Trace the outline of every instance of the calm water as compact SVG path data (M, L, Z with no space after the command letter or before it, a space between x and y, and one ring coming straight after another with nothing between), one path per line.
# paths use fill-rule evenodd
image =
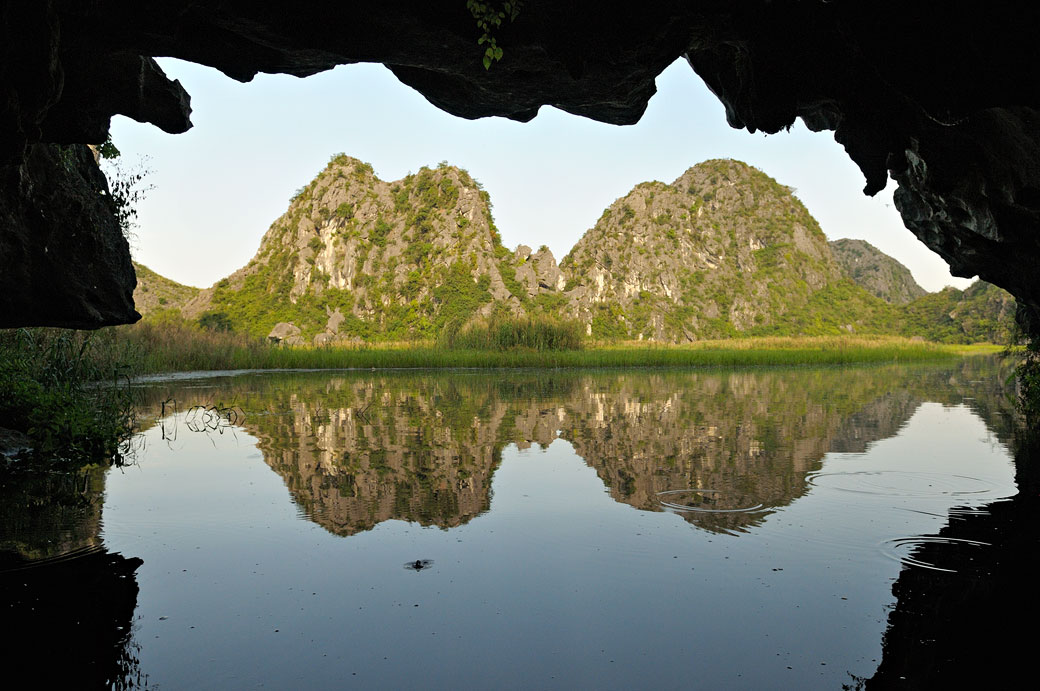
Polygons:
M1015 532L1025 502L1016 486L1016 445L1001 363L977 358L941 366L700 372L524 373L254 373L143 384L145 425L133 467L65 475L8 472L3 478L2 579L11 626L53 638L72 649L60 672L85 683L157 688L815 688L924 686L955 672L956 649L943 636L994 638L946 616L1009 617L972 593L986 583L987 597L1006 597L1009 556L1036 548L1035 534Z

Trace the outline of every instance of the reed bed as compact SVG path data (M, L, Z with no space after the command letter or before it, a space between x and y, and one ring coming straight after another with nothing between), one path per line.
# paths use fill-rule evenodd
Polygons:
M539 349L528 347L472 348L473 341L465 342L466 347L446 347L432 342L352 345L323 347L286 347L237 334L208 332L185 326L158 326L141 324L119 329L120 336L137 355L134 369L141 373L207 370L255 369L428 368L561 368L708 367L822 365L939 360L962 355L964 346L951 346L891 337L756 338L698 342L686 345L668 345L637 343L589 345L583 348Z
M437 343L443 348L455 350L502 351L525 349L542 352L547 351L573 351L582 350L584 346L583 326L576 321L562 320L539 316L523 318L501 318L477 321L465 326L460 330L445 329Z

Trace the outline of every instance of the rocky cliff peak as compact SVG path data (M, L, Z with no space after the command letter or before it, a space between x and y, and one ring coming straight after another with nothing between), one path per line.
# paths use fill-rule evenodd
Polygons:
M285 214L275 221L264 236L257 254L247 266L208 290L193 304L190 313L223 312L236 328L267 336L277 324L287 323L301 330L296 340L320 342L376 338L405 339L433 337L450 322L461 322L499 309L519 316L534 307L537 295L556 291L560 273L549 251L509 252L503 245L492 218L489 196L466 171L446 164L420 170L392 183L378 179L370 165L343 154L332 157L325 169L294 195Z
M693 166L671 184L644 182L611 205L560 264L567 277L567 295L573 301L575 314L586 322L593 336L623 336L676 341L736 334L771 325L779 314L806 301L811 294L839 281L842 276L818 225L788 188L747 164L730 160L712 160Z
M903 266L863 241L828 242L819 226L790 189L745 163L717 159L693 166L670 184L646 181L613 203L559 264L547 247L505 249L493 221L489 196L466 171L443 163L389 183L378 178L368 163L337 154L315 178L293 196L286 212L270 226L250 264L191 299L182 312L204 325L239 330L291 344L318 344L357 340L431 340L474 319L496 315L546 314L579 320L593 339L677 342L748 335L896 334L954 341L1006 340L1015 306L1009 295L990 286L912 298L921 290Z
M893 258L882 252L866 241L857 239L841 239L830 242L830 247L843 272L854 282L872 294L892 304L907 304L913 300L923 296L927 293L914 279L909 269Z

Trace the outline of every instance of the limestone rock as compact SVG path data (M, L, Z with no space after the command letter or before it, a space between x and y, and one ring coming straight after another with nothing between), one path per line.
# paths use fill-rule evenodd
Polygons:
M737 161L719 160L697 164L669 185L658 182L642 183L607 209L594 228L588 231L561 263L574 315L590 326L593 336L679 341L735 335L774 325L783 313L805 306L812 295L835 284L842 276L819 226L789 189L748 165Z
M301 330L291 323L283 322L279 322L271 331L268 335L268 339L275 342L290 345L302 345L304 341L301 336Z
M925 295L927 291L919 286L907 268L866 241L855 239L839 239L829 243L832 251L843 271L849 278L872 294L890 303L897 304L906 304Z
M519 316L541 309L534 297L559 290L560 272L547 248L531 255L529 248L511 254L502 245L491 216L489 198L466 171L444 164L435 169L423 168L399 181L387 182L376 177L370 164L339 154L291 200L287 211L269 227L254 258L243 268L204 291L186 305L183 312L191 319L212 313L223 313L236 329L263 336L278 322L290 321L301 329L300 339L321 343L351 340L435 338L449 321L460 327L464 321L499 311Z
M544 246L534 253L526 245L520 245L514 253L519 262L516 272L516 278L524 287L530 297L541 293L562 291L564 284L564 279L554 257L549 249Z

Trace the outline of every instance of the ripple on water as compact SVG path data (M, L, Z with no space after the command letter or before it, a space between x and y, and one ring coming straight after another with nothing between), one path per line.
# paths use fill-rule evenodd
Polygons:
M808 484L814 486L855 493L894 497L927 498L972 496L990 493L996 488L995 484L987 480L963 475L910 471L879 470L881 471L828 472L811 473L807 477Z
M20 555L0 555L0 573L43 567L59 563L68 562L104 551L104 546L99 540L96 544L84 545L68 549L59 553L37 558L26 558Z
M749 506L726 506L725 497L721 491L710 489L695 489L668 490L657 493L659 503L666 509L677 512L716 513L754 513L767 510L765 506L760 503Z
M965 539L936 536L915 536L889 539L881 543L881 550L884 555L907 566L949 573L963 573L971 570L972 552L979 548L990 546L990 543ZM942 565L927 560L927 555L936 555L941 554L949 562ZM934 546L944 546L948 548L937 553Z
M409 570L416 571L416 572L431 568L433 567L433 560L429 559L416 559L418 560L404 563L404 569Z

